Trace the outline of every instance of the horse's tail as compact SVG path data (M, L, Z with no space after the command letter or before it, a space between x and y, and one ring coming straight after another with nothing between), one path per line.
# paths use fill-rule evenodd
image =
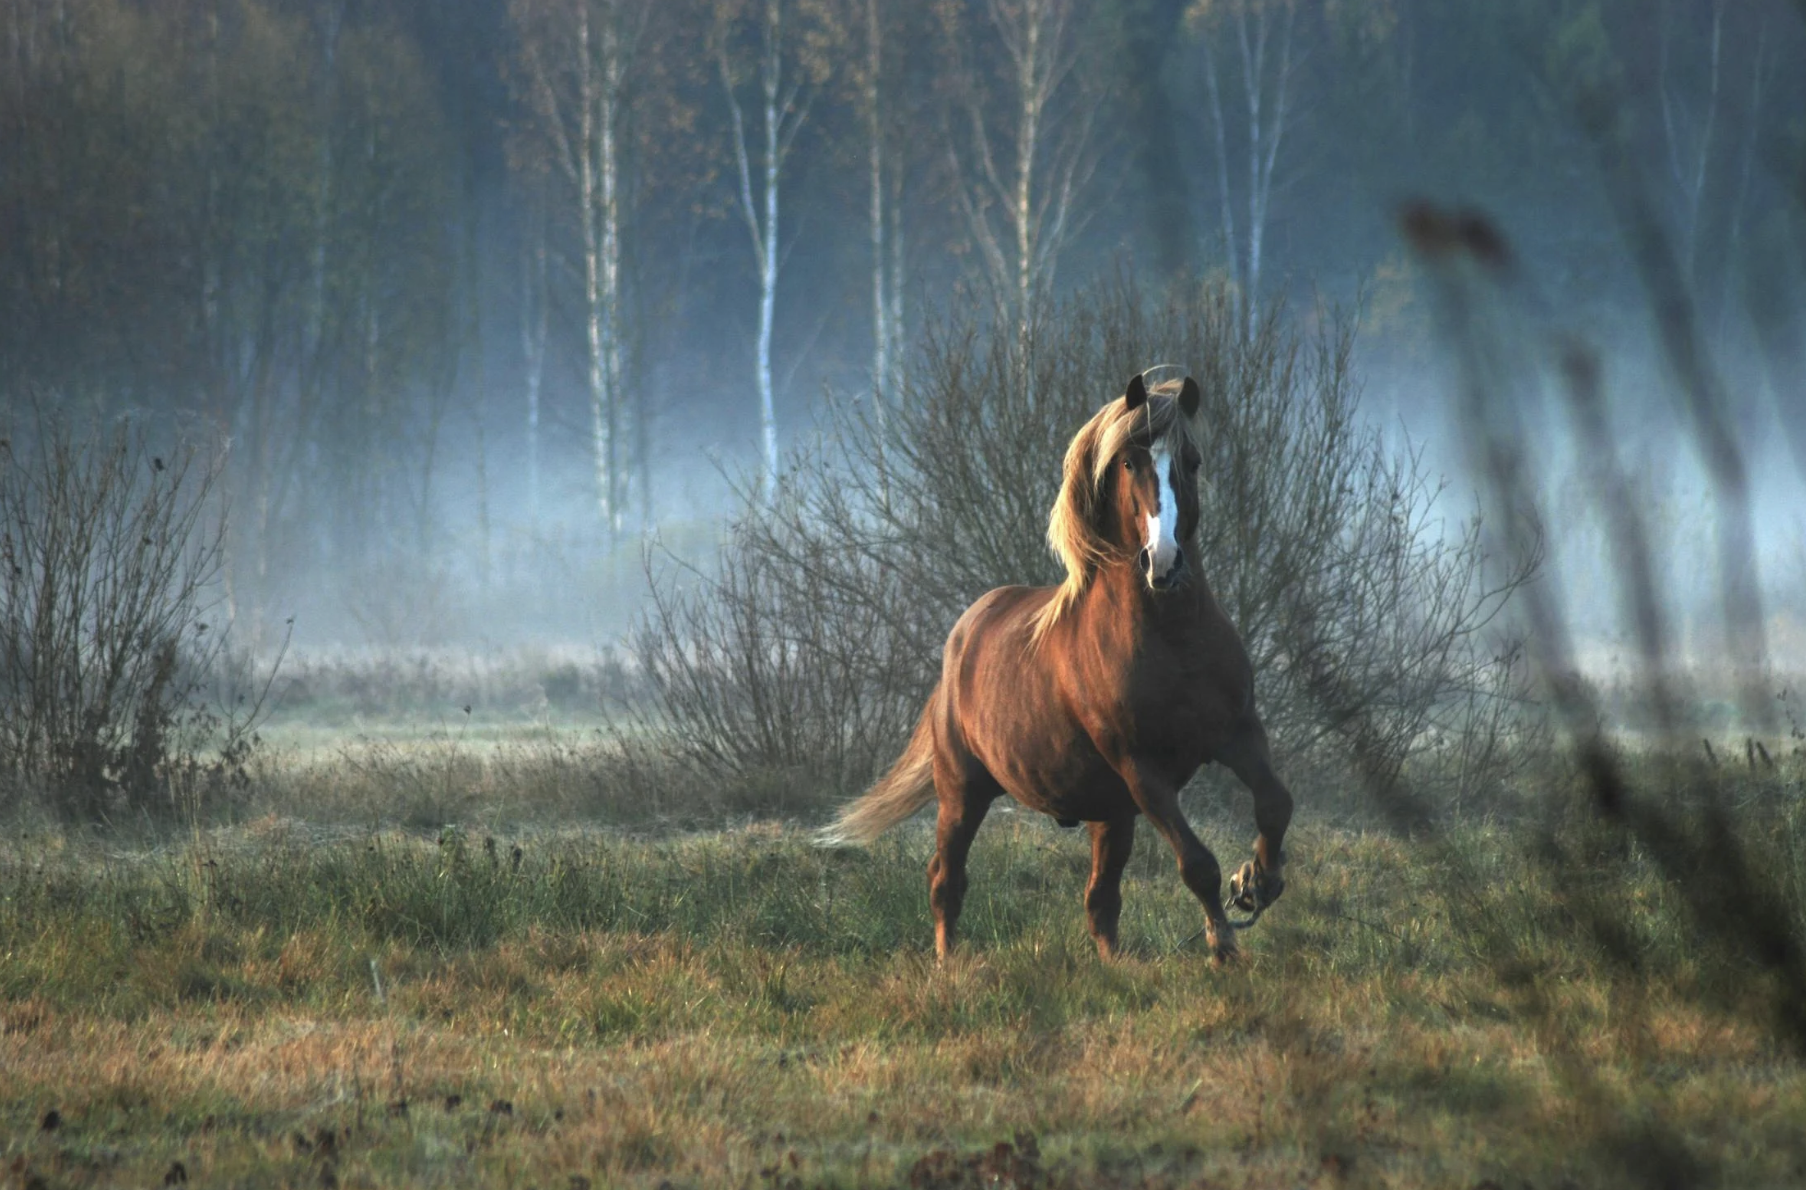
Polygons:
M891 768L860 797L843 808L832 824L817 833L816 842L823 846L867 844L923 807L934 798L933 767L934 746L931 718L938 697L931 696L920 717L907 746Z

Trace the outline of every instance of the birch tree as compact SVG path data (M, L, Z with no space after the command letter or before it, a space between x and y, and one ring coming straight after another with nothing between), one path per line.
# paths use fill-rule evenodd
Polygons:
M942 0L944 48L951 66L951 105L947 155L957 203L977 252L980 271L999 313L1015 324L1019 348L1027 345L1036 305L1052 288L1060 256L1086 221L1085 197L1100 158L1094 132L1107 95L1099 70L1079 70L1086 41L1077 0ZM992 41L1002 54L986 53Z
M1219 214L1224 247L1238 292L1243 333L1251 333L1258 317L1265 237L1280 154L1293 115L1295 78L1302 61L1295 39L1299 0L1195 0L1186 18L1199 45L1216 165ZM1240 85L1243 125L1233 126L1225 108L1219 56L1228 60ZM1245 173L1236 180L1229 150L1232 131L1245 151ZM1232 193L1239 188L1245 201L1243 230L1239 235Z
M780 203L784 166L801 129L806 125L812 101L827 73L827 48L835 38L826 7L783 0L730 0L717 10L711 41L730 116L740 211L748 232L759 281L759 315L755 367L759 406L763 492L773 491L779 463L772 364L772 343L781 255Z
M540 450L541 397L549 331L550 296L544 178L535 178L527 203L525 240L521 254L522 275L519 314L525 390L525 433L529 518L536 525L540 514L542 492Z
M624 320L621 251L624 217L623 128L628 102L628 72L650 5L646 0L512 0L509 7L519 40L517 88L523 94L562 190L563 205L576 222L576 270L581 278L586 390L598 517L610 539L620 530L625 509L626 470L622 462Z
M1665 4L1660 13L1656 74L1663 160L1673 207L1679 253L1698 300L1716 299L1719 337L1724 338L1735 268L1766 103L1779 72L1768 51L1768 13L1758 6L1732 7L1724 0L1714 0L1706 7Z
M1659 51L1659 99L1668 171L1679 202L1679 227L1683 258L1690 277L1696 265L1703 199L1719 121L1722 80L1724 0L1713 0L1710 9L1710 29L1705 41L1705 77L1699 112L1691 110L1677 77L1681 72L1674 62L1676 40L1692 44L1696 30L1675 28L1684 19L1676 14L1673 5L1663 5Z
M885 400L894 398L901 385L901 358L905 340L904 275L905 250L902 217L904 174L903 133L894 108L900 106L894 93L896 68L887 58L887 6L878 0L864 0L865 56L858 77L867 141L873 337L872 382L875 408L882 419Z

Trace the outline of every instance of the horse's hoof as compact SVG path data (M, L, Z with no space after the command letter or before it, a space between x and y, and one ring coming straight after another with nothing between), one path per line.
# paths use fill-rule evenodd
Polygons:
M1285 886L1283 878L1278 872L1262 870L1251 860L1245 862L1230 880L1230 900L1235 907L1246 912L1256 912L1264 909L1276 901L1283 891Z
M1229 883L1230 903L1235 908L1251 912L1254 908L1254 893L1255 873L1252 861L1247 861L1231 877Z

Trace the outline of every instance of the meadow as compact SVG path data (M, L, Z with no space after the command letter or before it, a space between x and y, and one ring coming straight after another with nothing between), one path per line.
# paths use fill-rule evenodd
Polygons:
M1100 962L1082 924L1087 840L1036 816L996 810L975 849L962 952L943 967L933 959L924 875L930 840L923 820L865 850L819 850L808 837L831 800L663 784L608 764L594 729L551 705L489 716L358 704L316 689L304 714L275 715L270 744L236 803L170 826L92 830L21 811L0 841L0 1174L19 1190L98 1185L312 1186L1398 1186L1403 1187L1784 1186L1806 1181L1806 1084L1787 977L1704 917L1672 870L1589 810L1584 780L1553 755L1522 771L1515 797L1401 832L1345 791L1301 781L1287 896L1244 939L1242 960L1218 969L1202 949L1199 911L1145 826L1125 886L1124 959ZM1684 770L1702 798L1733 808L1747 858L1783 893L1796 935L1806 887L1806 764L1776 741L1773 766L1743 766L1741 741L1725 740L1726 764L1632 756L1640 775ZM1205 780L1188 798L1194 821L1221 857L1239 859L1252 832L1242 792Z

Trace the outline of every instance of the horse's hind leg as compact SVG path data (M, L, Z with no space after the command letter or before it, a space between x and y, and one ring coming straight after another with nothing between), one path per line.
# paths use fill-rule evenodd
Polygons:
M986 772L943 774L937 761L936 785L939 799L935 853L929 864L930 901L935 923L936 956L944 960L955 943L956 927L966 888L966 866L969 849L995 795L994 783Z
M1136 816L1132 813L1104 822L1089 823L1092 841L1093 867L1085 897L1088 924L1101 956L1107 959L1116 957L1118 942L1118 925L1121 908L1121 877L1132 852Z
M1267 737L1257 719L1214 758L1232 770L1253 794L1257 834L1254 860L1244 864L1231 880L1231 894L1238 908L1259 911L1276 900L1284 888L1282 844L1293 812L1293 800L1286 786L1273 771Z

